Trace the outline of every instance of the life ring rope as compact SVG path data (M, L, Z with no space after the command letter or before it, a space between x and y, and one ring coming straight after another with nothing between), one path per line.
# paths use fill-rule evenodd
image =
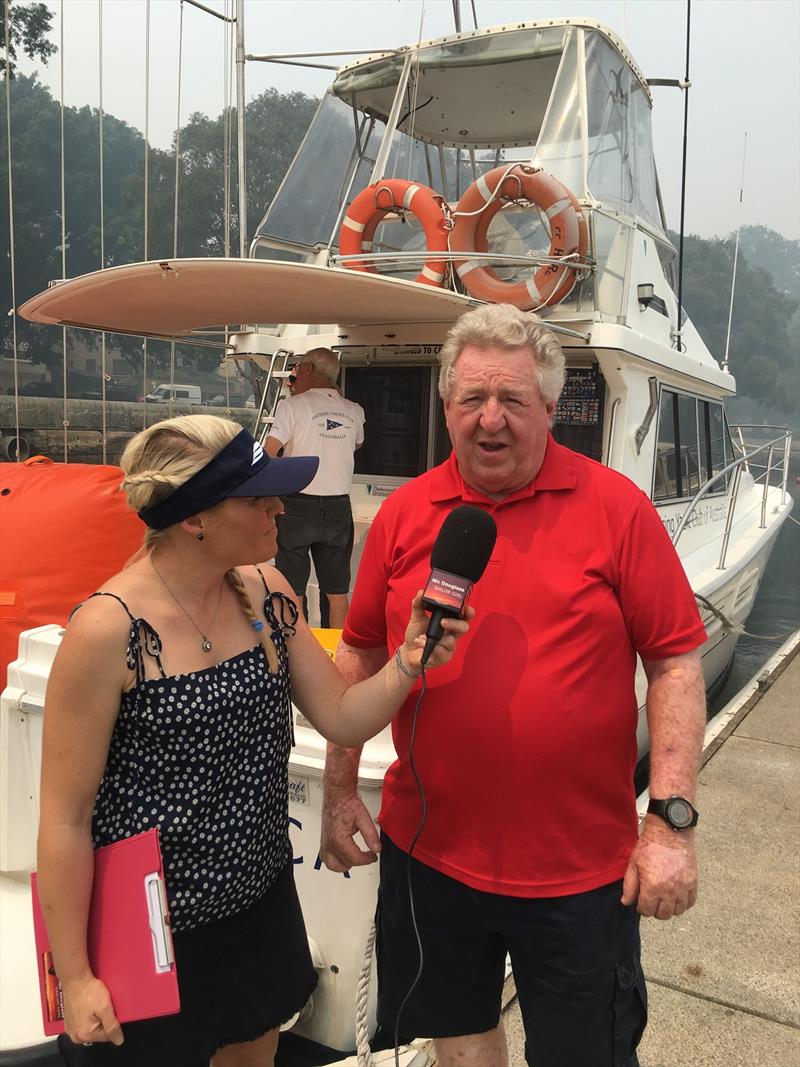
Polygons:
M347 268L378 274L377 266L370 260L375 232L388 213L397 213L403 220L408 212L419 220L426 238L426 253L430 253L415 280L419 283L441 287L451 269L472 295L489 302L510 302L524 310L537 311L560 302L570 293L581 268L587 266L588 228L580 206L570 190L551 174L518 162L512 162L481 175L469 186L453 210L436 190L417 182L401 179L384 179L365 188L355 197L344 216L340 230L340 253ZM550 255L530 260L538 268L529 279L505 282L485 260L472 258L471 253L488 253L487 231L491 220L505 205L499 201L532 204L551 225Z
M420 221L425 235L427 252L449 252L449 235L453 223L443 197L430 187L405 179L384 179L364 188L353 200L343 218L339 236L340 252L342 256L369 254L372 249L372 241L378 226L388 212L411 213ZM441 287L447 274L448 264L436 259L427 259L415 280L419 283ZM376 265L367 259L348 261L345 265L350 269L371 273L378 273ZM388 195L388 203L380 202Z
M568 188L552 175L523 164L514 163L493 169L480 177L466 190L453 213L457 221L448 239L448 247L453 254L464 253L465 259L453 259L454 270L471 295L489 302L507 302L527 311L536 311L558 303L566 297L574 285L579 265L588 250L588 229L579 204ZM547 264L541 264L530 279L506 283L491 267L469 257L471 252L484 252L488 250L487 232L490 221L503 208L500 199L516 202L523 200L533 204L551 223L551 245ZM517 187L517 196L502 195L511 177Z

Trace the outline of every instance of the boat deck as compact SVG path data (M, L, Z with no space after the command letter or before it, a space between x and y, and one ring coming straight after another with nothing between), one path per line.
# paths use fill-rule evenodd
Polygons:
M697 806L702 814L698 839L701 891L697 905L678 920L642 922L643 962L649 990L649 1025L639 1050L641 1067L799 1067L800 1063L800 632L771 660L769 666L712 721L698 787ZM517 1001L513 999L505 1013L511 1067L524 1067L524 1039Z

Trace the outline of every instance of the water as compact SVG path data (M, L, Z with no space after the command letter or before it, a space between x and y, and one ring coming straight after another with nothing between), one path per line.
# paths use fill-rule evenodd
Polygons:
M787 518L779 534L752 610L746 624L747 633L738 640L732 671L727 682L710 707L710 712L716 713L751 679L792 633L800 627L800 525ZM798 470L794 469L789 481L795 501L791 516L800 522L800 487L793 486ZM766 640L748 635L769 635L772 639Z

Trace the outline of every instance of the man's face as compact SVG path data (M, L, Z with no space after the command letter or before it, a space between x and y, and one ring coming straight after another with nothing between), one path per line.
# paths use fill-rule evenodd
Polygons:
M289 380L289 387L290 391L293 396L298 395L308 390L311 386L310 381L313 370L313 363L307 360L299 362L292 370L292 374L296 380L293 381Z
M449 399L444 404L447 426L462 476L471 488L492 498L501 499L530 483L538 472L543 462L554 403L545 404L540 393L532 354L527 348L507 349L496 348L482 349L468 346L463 349L454 366L454 379Z

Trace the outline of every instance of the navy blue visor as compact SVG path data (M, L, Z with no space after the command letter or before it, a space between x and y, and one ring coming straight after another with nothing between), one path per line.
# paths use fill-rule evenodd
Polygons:
M281 496L299 492L313 480L319 465L319 458L315 456L276 458L271 459L247 430L243 429L201 469L161 502L138 512L139 517L152 529L164 529L210 508L229 497L254 497Z

